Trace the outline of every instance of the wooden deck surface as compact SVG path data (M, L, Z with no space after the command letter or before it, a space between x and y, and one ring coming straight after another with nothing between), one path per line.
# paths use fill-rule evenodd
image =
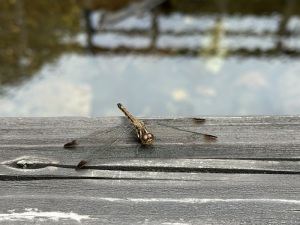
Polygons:
M126 127L129 123L125 117L95 118L72 117L54 118L0 118L0 224L163 224L300 224L300 117L291 116L283 117L265 117L207 117L205 123L195 123L189 118L144 118L148 128L157 137L152 147L142 147L135 134ZM199 135L172 128L165 125L170 125L194 132L200 132L218 136L216 141L205 140ZM65 149L62 145L76 138L80 144L74 149ZM91 160L84 169L74 170L81 159ZM106 143L114 142L105 148ZM82 138L90 134L89 138Z

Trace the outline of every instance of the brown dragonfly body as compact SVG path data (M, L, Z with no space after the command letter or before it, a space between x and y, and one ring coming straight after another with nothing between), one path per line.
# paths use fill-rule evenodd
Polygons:
M120 110L122 110L125 115L129 118L131 122L134 126L138 137L140 140L142 144L147 145L151 145L154 139L154 135L151 133L149 133L143 121L140 121L134 118L126 109L121 103L118 103L117 106L118 106Z
M141 142L142 144L147 146L152 145L152 144L154 140L154 135L148 131L143 121L138 120L133 117L121 103L116 104L120 110L126 115L133 125L135 129L138 138ZM191 133L201 135L207 140L214 140L218 137L212 135L199 133L174 127L169 125L163 124L159 124L174 129ZM64 148L73 148L77 147L79 143L78 142L77 140L72 140L74 141L69 142L64 145ZM80 169L86 165L89 161L90 160L82 160L77 164L77 169ZM103 150L107 150L111 144L115 142L118 138L116 138L110 143L107 143L109 144L101 149ZM197 122L203 122L206 120L197 118L199 119L193 118Z

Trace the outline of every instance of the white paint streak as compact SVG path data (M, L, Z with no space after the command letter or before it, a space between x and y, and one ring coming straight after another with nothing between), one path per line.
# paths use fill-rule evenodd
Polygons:
M164 202L183 203L200 204L209 203L228 202L228 203L249 202L271 203L280 203L299 204L300 206L300 200L279 199L205 199L185 198L180 199L166 198L147 198L149 199L141 198L142 199L136 198L128 198L122 199L124 198L100 198L99 200L109 201L113 202L117 201L118 202L123 202L127 201L136 202Z
M0 214L0 221L20 221L29 220L34 221L32 220L44 221L51 220L58 221L62 219L74 220L80 223L82 219L91 219L90 216L86 215L79 215L75 213L71 212L68 213L64 212L58 212L60 211L54 212L46 212L40 211L36 208L27 208L26 207L25 212L15 212L15 210L8 210L8 213L6 213Z
M264 199L262 198L258 199L252 198L254 199L222 199L214 198L210 199L206 198L177 198L179 199L171 198L125 198L103 197L90 197L87 199L94 201L98 201L121 202L142 202L140 203L147 202L159 202L164 203L162 202L184 203L196 204L215 203L223 202L234 203L244 202L271 203L280 203L295 204L299 204L300 206L300 200L280 199ZM36 195L35 198L36 197L40 199L59 199L62 197L60 196L51 195L45 196L41 195L41 196ZM71 196L66 195L65 194L64 199L73 199L71 200L77 199L78 201L82 200L86 200L86 196ZM19 200L20 199L32 199L32 196L24 195L18 195ZM4 195L6 196L1 196L0 199L9 198L9 199L14 197L16 196L10 195ZM0 214L0 220L2 215L4 214Z
M177 223L170 222L161 223L164 225L189 225L189 223L181 223L175 222Z

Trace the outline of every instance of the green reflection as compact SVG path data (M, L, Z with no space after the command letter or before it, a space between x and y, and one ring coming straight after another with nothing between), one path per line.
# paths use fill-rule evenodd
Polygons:
M117 13L125 15L127 8L137 2L144 3L150 0L139 1L125 0L92 0L88 1L62 0L41 1L37 0L2 0L0 4L1 11L0 16L1 29L0 48L0 93L4 91L2 87L16 85L28 79L46 64L55 62L61 55L67 53L88 54L87 48L95 54L154 54L167 57L180 55L188 57L202 57L206 58L212 56L228 57L234 55L238 57L258 57L265 56L278 57L285 55L294 57L299 56L299 49L286 48L282 43L283 39L297 36L287 29L288 23L292 16L298 16L300 12L300 1L290 0L259 0L255 1L243 0L191 0L187 1L177 0L165 0L157 9L149 6L148 10L153 17L149 28L145 29L113 30L109 28L94 31L103 34L107 33L132 37L136 36L150 38L149 46L138 48L124 45L111 47L94 45L91 41L91 37L94 33L87 29L83 31L80 26L80 21L83 17L84 11L100 9L108 16L114 17ZM159 19L162 15L166 16L177 13L184 16L195 15L216 15L215 26L207 30L180 32L172 30L164 32L160 30ZM236 15L240 17L252 16L257 17L274 15L278 15L278 29L274 32L266 31L259 34L251 30L241 32L228 30L223 25L223 16L228 17ZM258 48L246 47L234 49L219 47L223 37L231 38L253 36L259 36L263 38L270 36L276 39L274 47L266 50ZM164 35L175 37L190 36L195 35L208 35L210 40L209 45L191 48L187 45L179 48L175 46L167 47L157 47L157 41ZM89 39L82 47L76 39L79 32L87 32Z
M0 1L1 15L0 24L1 30L0 47L0 77L1 91L7 85L15 85L26 79L28 79L46 63L50 63L54 61L63 53L71 51L76 52L83 50L71 39L80 31L79 20L81 12L81 8L77 1L73 0L66 0L62 1L58 0L45 1L33 0L12 0L10 1Z

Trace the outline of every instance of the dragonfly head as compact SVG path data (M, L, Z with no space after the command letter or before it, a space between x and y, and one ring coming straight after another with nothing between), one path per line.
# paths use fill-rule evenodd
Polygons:
M141 139L142 144L147 145L151 145L154 139L154 135L151 133L146 133L148 134L143 134L145 135L141 136L140 141Z

